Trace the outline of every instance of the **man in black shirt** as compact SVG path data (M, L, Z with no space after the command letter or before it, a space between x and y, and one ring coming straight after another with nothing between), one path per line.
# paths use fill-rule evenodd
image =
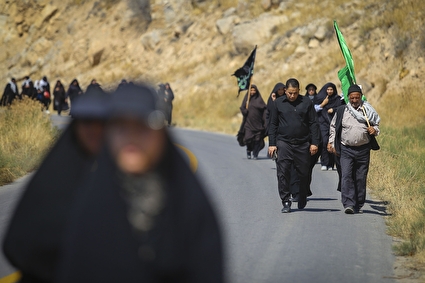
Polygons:
M316 121L316 113L311 100L307 97L299 95L300 88L298 80L291 78L286 83L286 95L276 99L274 106L271 112L271 118L269 136L269 154L272 156L277 149L277 167L278 189L283 206L282 212L287 213L291 211L290 191L290 174L291 164L294 164L300 180L300 186L298 208L303 209L306 205L307 199L307 193L309 186L309 176L310 156L317 153L320 140L320 134L319 127Z

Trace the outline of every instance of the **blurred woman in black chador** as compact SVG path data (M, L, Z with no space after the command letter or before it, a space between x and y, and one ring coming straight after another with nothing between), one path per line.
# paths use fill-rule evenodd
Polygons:
M21 95L22 99L25 95L26 96L32 99L36 99L37 97L37 90L34 85L33 81L28 77L30 76L26 76L25 79L25 80L22 84L22 91Z
M66 98L69 98L71 102L71 107L74 100L82 94L83 94L83 92L81 88L77 79L74 79L71 83L68 89L66 94Z
M68 220L69 213L80 183L90 174L96 170L95 159L102 145L104 122L106 114L106 96L87 93L82 99L74 104L73 111L73 120L47 155L25 189L12 216L4 238L3 247L4 254L11 264L19 270L22 276L19 282L24 283L53 282L60 254L60 246Z
M53 93L54 97L54 111L55 109L58 113L58 115L61 115L61 113L63 110L67 110L66 97L66 93L63 85L59 79L56 83L56 86L55 84Z
M172 114L173 106L172 102L174 99L174 94L169 83L164 83L166 84L159 84L158 95L160 99L164 101L164 105L163 103L164 109L164 113L166 121L169 127L170 125L171 127L172 119Z
M173 105L172 103L174 99L174 94L169 83L167 83L169 82L165 83L165 95L166 113L166 119L169 127L170 125L171 127L172 119L172 115Z
M248 92L245 96L242 103L240 109L243 116L243 121L241 127L244 131L244 142L247 147L247 158L251 160L251 153L254 159L258 158L259 151L265 146L264 140L266 128L266 109L267 107L256 85L251 85L251 88L249 92L250 98L247 108Z
M313 101L318 117L322 139L321 164L321 171L332 170L335 164L334 155L330 153L326 150L329 138L329 133L330 123L332 119L336 112L336 108L342 104L341 99L337 92L336 85L330 82L324 85L319 92L315 97Z
M7 105L13 104L12 103L14 99L19 98L19 93L15 78L12 78L10 82L9 81L5 88L2 96L0 102L0 106L9 106Z
M214 212L202 186L185 161L169 136L155 90L149 85L130 85L115 92L112 96L109 110L110 120L106 127L106 145L99 158L97 171L81 186L81 194L76 201L64 243L64 251L58 275L57 282L186 282L223 282L222 249L220 232Z

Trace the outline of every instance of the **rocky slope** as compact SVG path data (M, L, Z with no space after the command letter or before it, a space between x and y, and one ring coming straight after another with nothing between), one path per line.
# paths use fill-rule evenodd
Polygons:
M342 1L264 0L260 1L226 0L205 1L201 0L106 0L102 1L86 0L5 0L0 3L0 81L6 83L10 77L16 77L19 83L28 74L34 81L46 75L52 83L59 78L66 84L76 77L84 88L93 77L105 87L115 87L122 78L135 80L143 78L154 82L169 81L173 87L177 97L175 102L186 113L180 113L176 107L176 122L183 126L205 127L233 133L239 122L238 118L233 119L230 127L214 127L214 117L221 116L224 124L238 113L239 101L234 99L237 89L236 80L230 75L243 64L247 55L254 46L258 45L254 82L259 86L265 97L276 82L283 81L290 77L298 77L304 87L311 81L320 87L328 81L338 83L337 72L344 64L333 30L332 21L337 20L354 57L358 82L364 86L369 100L375 104L391 94L405 92L413 89L422 89L425 84L421 41L400 42L396 32L397 25L374 26L373 19L392 7L387 4L369 4L363 0ZM204 123L195 123L197 112L192 116L187 114L194 106L201 112L210 109L203 119L211 120ZM230 107L211 107L218 100L229 99ZM402 0L403 4L410 4L415 0ZM416 122L423 122L425 117L420 115ZM415 22L420 26L422 21L419 17Z

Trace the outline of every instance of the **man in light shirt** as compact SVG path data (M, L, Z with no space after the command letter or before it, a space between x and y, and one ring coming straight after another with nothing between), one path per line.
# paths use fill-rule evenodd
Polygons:
M340 158L341 170L341 197L345 214L353 214L360 211L365 202L366 196L366 183L370 159L370 150L373 149L372 142L377 140L373 137L379 135L379 127L380 117L374 108L368 103L362 101L362 89L357 85L351 85L348 91L349 103L338 108L337 112L331 121L329 141L327 148L329 152L336 154Z

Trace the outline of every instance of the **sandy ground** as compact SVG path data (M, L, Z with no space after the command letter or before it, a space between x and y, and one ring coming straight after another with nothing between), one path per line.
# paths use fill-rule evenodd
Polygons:
M397 256L394 265L394 269L395 279L402 283L416 283L425 282L425 271L423 266L421 269L413 266L414 264L412 258L409 257Z

